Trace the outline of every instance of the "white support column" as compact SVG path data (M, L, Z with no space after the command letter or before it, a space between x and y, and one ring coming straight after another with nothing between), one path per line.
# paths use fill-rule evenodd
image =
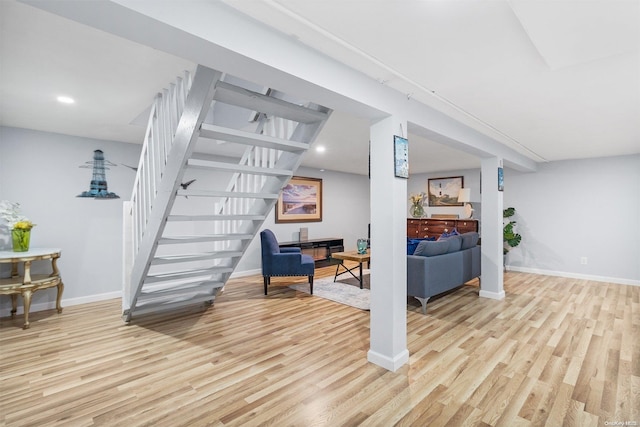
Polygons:
M503 193L498 190L498 168L502 166L502 158L493 157L482 159L481 164L481 178L482 228L481 251L481 285L480 296L499 300L504 299L503 272Z
M406 138L406 121L393 116L382 120L373 125L370 130L371 150L371 178L370 182L371 204L371 243L372 249L371 276L370 347L367 360L394 372L408 361L406 318L407 291L406 252L406 224L407 180L394 177L394 135L401 135L403 128Z

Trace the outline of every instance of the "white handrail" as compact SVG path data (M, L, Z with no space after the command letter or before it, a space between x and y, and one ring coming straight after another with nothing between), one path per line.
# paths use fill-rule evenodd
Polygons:
M184 77L178 77L175 83L171 83L168 88L157 94L152 105L132 193L131 204L132 211L133 247L134 256L138 251L165 166L177 128L192 82L191 72L185 71Z

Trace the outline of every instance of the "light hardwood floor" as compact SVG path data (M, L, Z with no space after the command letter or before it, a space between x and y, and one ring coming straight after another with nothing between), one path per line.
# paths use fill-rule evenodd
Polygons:
M51 311L32 313L30 330L22 330L22 317L0 319L0 425L5 426L143 426L290 426L581 426L640 425L640 287L510 272L505 275L506 300L498 301L479 298L477 281L429 303L427 316L421 314L418 302L408 301L408 346L411 361L393 374L368 362L369 313L292 290L283 285L290 279L277 279L265 298L259 276L230 281L212 308L140 318L127 326L121 322L119 299L65 308L61 315ZM316 276L333 275L333 268L317 269Z

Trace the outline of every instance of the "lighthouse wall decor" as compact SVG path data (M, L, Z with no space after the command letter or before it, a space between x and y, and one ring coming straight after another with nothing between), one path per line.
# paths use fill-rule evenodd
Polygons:
M109 170L109 166L117 166L117 165L105 159L103 151L98 149L94 151L93 160L88 162L84 165L80 166L82 168L93 168L89 191L84 191L76 197L82 197L100 199L116 199L120 197L116 194L108 191L108 187L107 183L105 170Z

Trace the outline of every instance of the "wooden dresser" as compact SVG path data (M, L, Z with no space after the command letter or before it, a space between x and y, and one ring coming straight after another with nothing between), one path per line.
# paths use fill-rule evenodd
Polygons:
M412 219L410 217L407 221L407 237L412 238L438 237L445 232L450 233L455 227L460 234L472 231L478 231L478 220L472 219L435 219L431 218L427 219Z

